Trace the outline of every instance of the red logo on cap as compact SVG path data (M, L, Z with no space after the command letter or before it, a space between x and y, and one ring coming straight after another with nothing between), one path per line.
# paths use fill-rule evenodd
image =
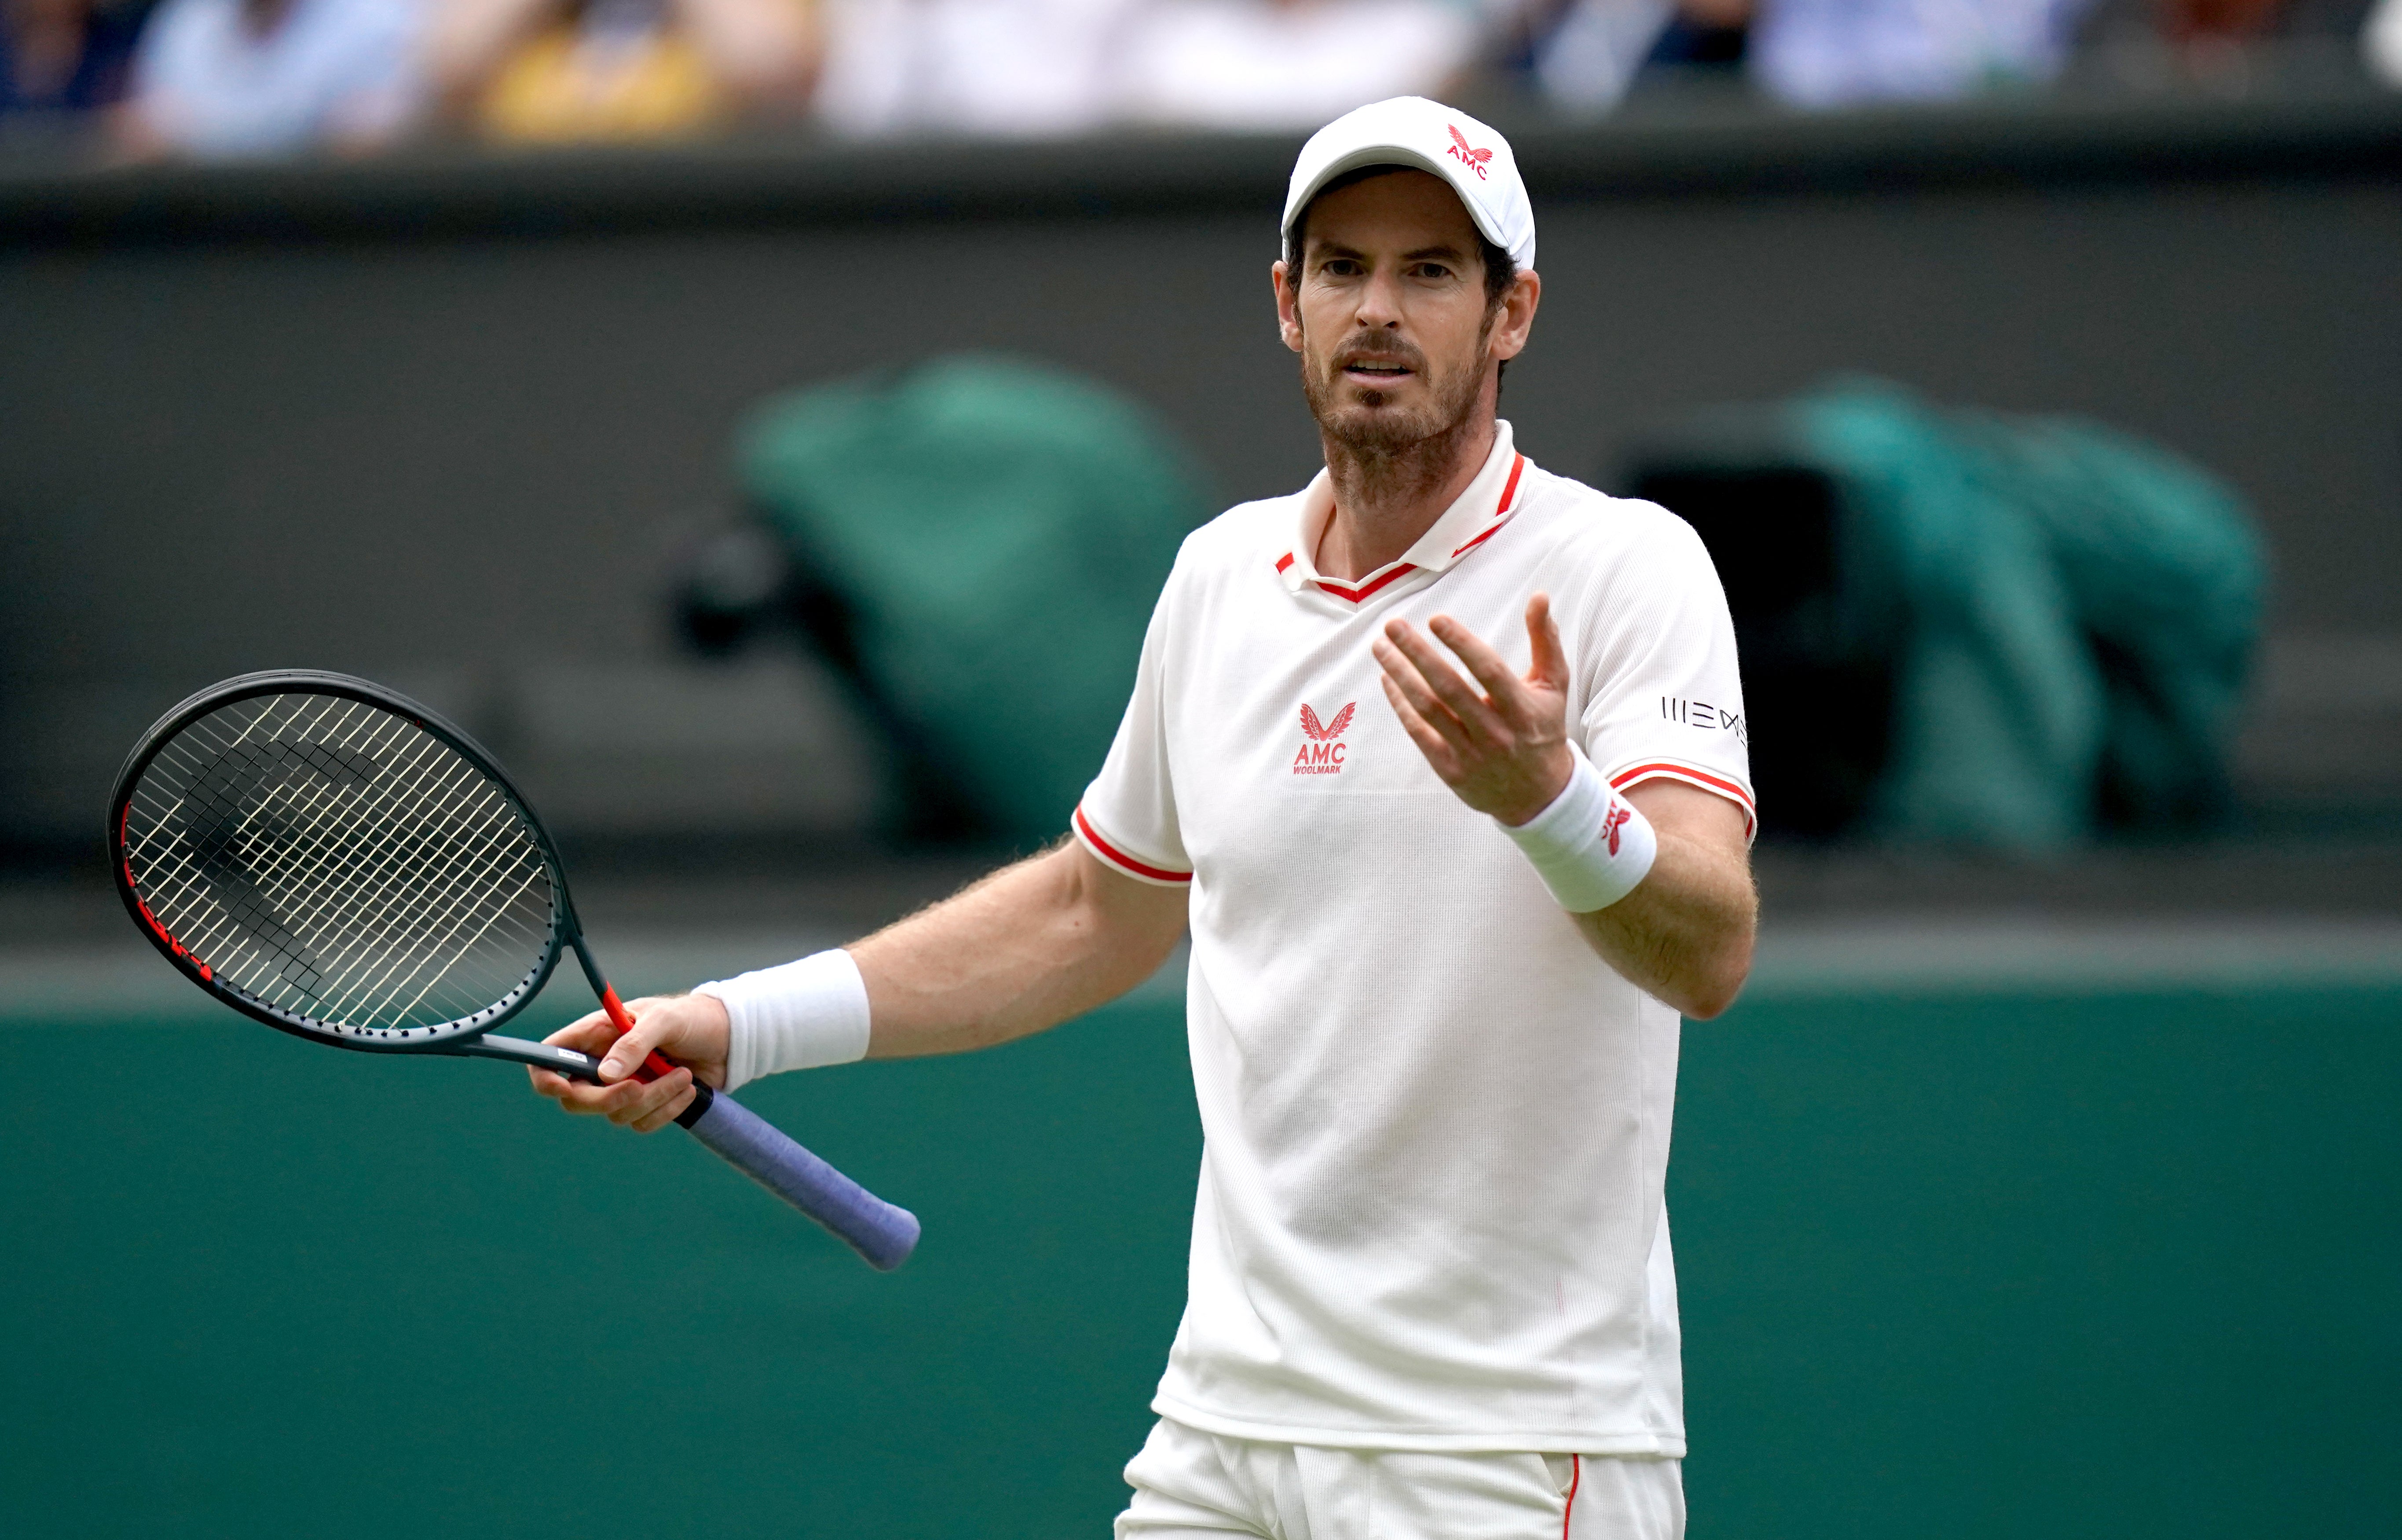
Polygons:
M1454 144L1446 153L1464 161L1483 181L1487 175L1487 163L1492 159L1493 152L1490 148L1472 148L1456 125L1447 125Z

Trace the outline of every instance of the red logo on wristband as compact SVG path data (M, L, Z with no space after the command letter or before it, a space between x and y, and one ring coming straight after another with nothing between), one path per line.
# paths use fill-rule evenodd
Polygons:
M1631 819L1632 810L1620 805L1613 800L1605 819L1605 831L1608 854L1614 858L1619 854L1621 843L1620 829Z

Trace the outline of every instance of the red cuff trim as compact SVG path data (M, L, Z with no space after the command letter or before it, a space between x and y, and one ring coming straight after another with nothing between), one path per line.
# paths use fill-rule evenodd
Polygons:
M1756 832L1756 807L1752 794L1738 782L1696 767L1673 762L1653 762L1634 766L1617 773L1608 779L1613 790L1622 790L1645 780L1655 778L1675 778L1718 793L1736 803L1745 812L1747 837Z
M1152 882L1180 885L1190 883L1193 873L1151 866L1136 859L1118 850L1100 836L1084 814L1080 804L1073 816L1074 827L1079 834L1098 856L1130 874Z

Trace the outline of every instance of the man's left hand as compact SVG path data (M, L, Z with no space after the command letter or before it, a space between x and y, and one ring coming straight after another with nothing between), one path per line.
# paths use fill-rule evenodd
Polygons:
M1546 595L1538 593L1525 612L1533 665L1523 678L1513 673L1494 649L1455 620L1440 614L1428 623L1429 638L1402 619L1390 622L1372 649L1383 671L1382 684L1402 723L1437 775L1470 806L1513 827L1525 823L1550 804L1566 787L1575 765L1566 736L1567 662ZM1472 677L1463 678L1442 649L1456 655Z

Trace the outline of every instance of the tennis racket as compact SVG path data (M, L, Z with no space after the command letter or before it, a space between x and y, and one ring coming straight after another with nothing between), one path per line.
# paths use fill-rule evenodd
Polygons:
M397 694L347 675L293 670L242 675L194 694L153 724L128 759L113 791L108 825L117 886L136 926L186 977L242 1013L308 1041L366 1052L503 1058L598 1083L600 1060L572 1050L492 1034L541 992L564 951L572 951L620 1033L634 1024L585 942L553 845L527 801L490 755L456 726ZM694 1101L676 1121L711 1150L849 1244L873 1267L889 1271L907 1258L920 1234L916 1217L876 1197L729 1097L696 1082ZM654 1052L637 1073L651 1081L674 1067Z

